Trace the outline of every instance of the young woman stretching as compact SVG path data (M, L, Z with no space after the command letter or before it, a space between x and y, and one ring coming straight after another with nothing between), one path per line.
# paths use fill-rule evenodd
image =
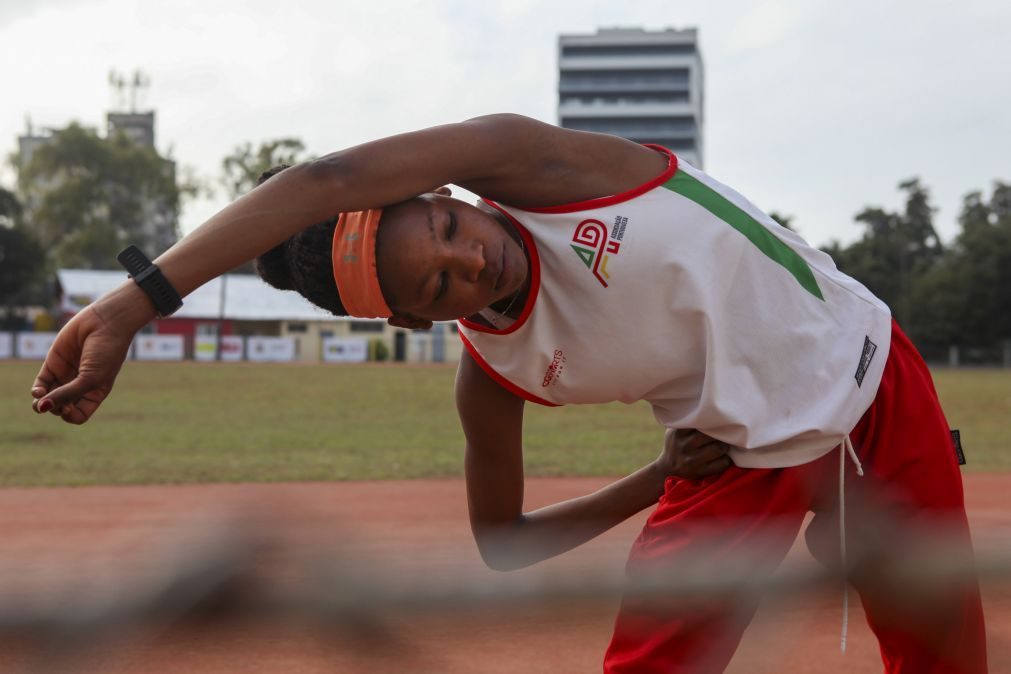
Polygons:
M750 565L765 572L782 560L808 511L817 513L806 537L815 555L838 564L839 479L848 473L844 510L886 512L904 529L943 523L954 530L956 550L971 558L961 481L946 424L926 368L879 300L794 234L778 226L740 195L658 147L643 147L617 137L564 130L517 116L496 115L382 139L283 170L229 206L156 260L181 295L258 254L261 276L281 288L292 288L338 315L387 318L395 326L427 329L433 321L458 319L466 349L459 368L455 397L467 441L465 464L472 529L484 559L494 568L513 569L568 550L660 500L630 555L629 574L671 569L704 553L716 561L748 552ZM523 513L522 420L525 399L546 405L647 400L669 434L659 461L592 495ZM978 593L973 583L909 600L872 581L856 558L856 584L889 672L986 672L983 622ZM59 334L32 390L37 412L54 412L70 423L84 423L108 394L135 333L156 315L150 301L131 281L75 316ZM710 672L723 670L757 605L757 598L715 598L704 611L624 602L604 664L607 672ZM722 469L718 441L729 444L733 467L701 480L675 479L675 428L702 432L678 437L711 473ZM486 199L477 207L453 199L440 187L457 183ZM879 547L864 566L880 566L894 556ZM850 538L877 516L849 522Z

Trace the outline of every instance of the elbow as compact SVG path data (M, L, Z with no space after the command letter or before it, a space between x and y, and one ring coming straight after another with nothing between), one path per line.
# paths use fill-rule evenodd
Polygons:
M478 546L484 565L493 571L497 571L501 573L508 573L511 571L518 571L530 565L521 562L511 555L505 554L499 551L490 551L486 548Z
M475 539L481 559L489 569L500 572L509 572L518 570L529 566L532 562L527 560L513 540L500 527L492 531L485 530L480 532L475 531Z
M334 152L298 165L309 179L315 183L326 185L340 184L346 181L351 172L348 166L348 159L340 152Z
M499 572L510 572L525 568L525 564L520 563L511 556L500 551L496 550L492 550L486 547L478 546L482 560L489 569Z

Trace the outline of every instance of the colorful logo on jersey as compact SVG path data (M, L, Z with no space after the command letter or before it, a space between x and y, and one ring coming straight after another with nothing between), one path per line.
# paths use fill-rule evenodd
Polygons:
M571 246L579 258L587 267L602 286L607 287L610 274L607 269L610 258L618 255L627 222L627 217L618 216L614 227L609 237L608 229L601 221L593 219L584 220L577 227L573 235Z

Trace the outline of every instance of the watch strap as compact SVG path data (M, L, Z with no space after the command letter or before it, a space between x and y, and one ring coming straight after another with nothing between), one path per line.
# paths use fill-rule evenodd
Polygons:
M137 246L131 245L118 254L117 259L152 302L159 317L165 317L169 316L179 309L183 303L179 294L160 270L158 266L151 262Z

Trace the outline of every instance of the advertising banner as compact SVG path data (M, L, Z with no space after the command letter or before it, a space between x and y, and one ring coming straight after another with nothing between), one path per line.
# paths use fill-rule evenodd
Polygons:
M29 332L17 333L16 342L16 351L18 359L40 360L44 359L48 352L50 347L55 339L57 333Z
M0 359L8 359L13 358L13 335L10 333L0 332Z
M175 361L184 359L184 337L180 335L141 335L134 340L134 356L139 360Z
M323 338L323 358L324 362L341 363L358 363L367 361L368 347L367 340L359 338L335 337Z
M205 335L196 337L194 353L195 359L199 361L217 361L218 338L214 336ZM227 335L222 338L222 355L220 361L231 362L241 361L243 357L243 337L235 335Z
M246 358L250 361L259 362L286 362L295 360L295 338L283 337L260 337L252 336L247 338Z

